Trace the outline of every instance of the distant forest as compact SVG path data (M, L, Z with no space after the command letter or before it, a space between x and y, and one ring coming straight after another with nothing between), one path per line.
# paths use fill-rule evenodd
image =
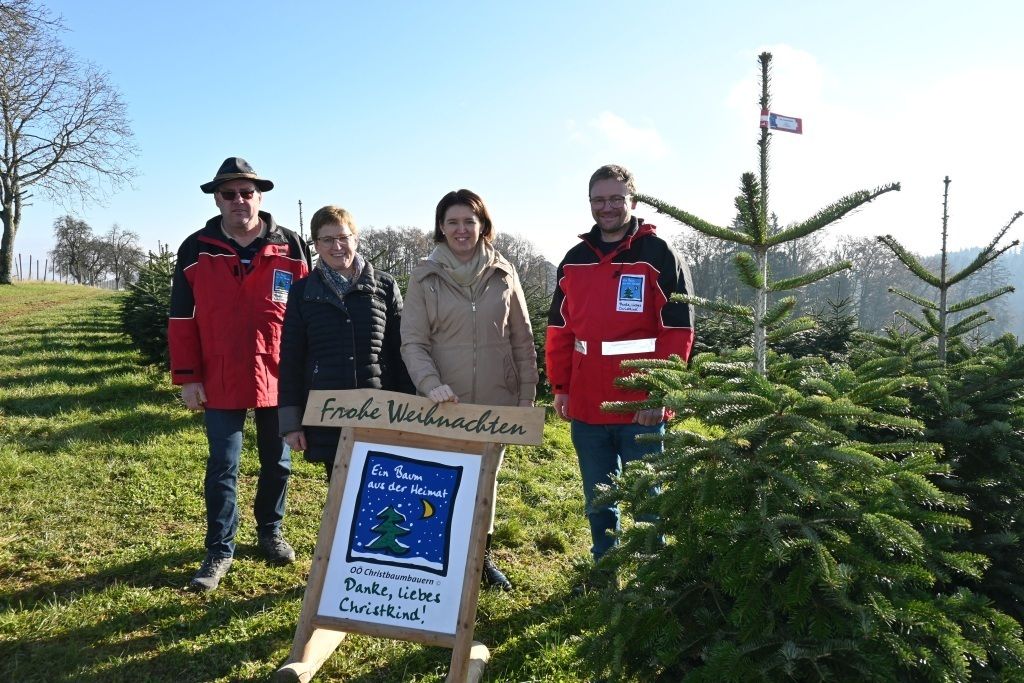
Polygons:
M829 243L813 236L802 241L790 244L770 255L769 266L775 275L773 279L788 277L845 259L853 263L853 269L835 275L802 290L798 296L800 312L826 316L840 306L843 313L855 315L860 329L874 331L904 323L893 315L897 309L920 314L920 310L909 302L888 292L888 287L896 287L926 298L934 296L895 257L890 250L873 238L844 237ZM1007 252L975 276L952 288L952 300L962 300L1008 284L1016 287L1016 291L989 302L983 307L994 320L979 328L972 336L977 343L1009 332L1024 338L1024 252L1018 247ZM732 245L698 234L687 228L673 242L690 264L697 295L709 299L744 303L749 291L738 282L733 263L735 249ZM948 270L955 272L971 261L979 253L980 247L950 253ZM939 266L938 254L921 258L926 267L937 273Z

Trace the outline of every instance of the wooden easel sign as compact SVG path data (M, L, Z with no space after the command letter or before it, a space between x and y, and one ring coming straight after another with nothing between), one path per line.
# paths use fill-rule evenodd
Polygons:
M303 424L341 427L341 437L301 613L289 660L277 673L278 681L309 681L348 631L453 648L448 681L478 681L489 654L485 646L472 640L483 555L501 443L537 444L542 440L544 409L431 403L423 398L382 391L311 391Z

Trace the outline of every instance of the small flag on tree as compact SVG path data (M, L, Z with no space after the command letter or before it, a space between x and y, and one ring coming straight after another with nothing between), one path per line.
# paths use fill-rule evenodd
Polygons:
M774 129L798 134L802 134L802 118L791 117L769 112L768 110L762 108L760 123L760 127Z

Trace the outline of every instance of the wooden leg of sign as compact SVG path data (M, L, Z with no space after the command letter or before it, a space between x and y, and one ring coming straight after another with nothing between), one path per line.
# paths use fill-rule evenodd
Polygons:
M342 429L326 503L323 514L306 590L304 595L299 619L288 660L276 671L275 680L279 683L308 683L345 636L345 632L316 628L313 623L322 592L323 582L330 551L332 535L337 523L345 481L352 454L352 434L350 429Z
M296 653L293 646L293 656L297 654L297 658L290 661L277 670L275 674L275 683L308 683L330 655L333 653L345 636L346 632L324 629L313 629L300 653Z
M464 582L462 601L447 683L474 683L480 679L490 654L486 646L473 640L473 635L486 539L492 507L495 503L492 495L501 449L500 444L488 444L483 454L481 472L478 485L475 511L472 527L472 539Z
M488 662L490 655L488 648L482 643L474 641L471 648L468 662L466 668L464 678L458 679L453 675L457 673L453 664L445 683L478 683L482 678L487 661Z

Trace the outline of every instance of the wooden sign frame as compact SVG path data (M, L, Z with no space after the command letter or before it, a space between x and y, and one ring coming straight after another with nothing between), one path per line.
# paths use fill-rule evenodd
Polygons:
M341 427L341 434L300 616L288 661L276 671L275 680L308 682L349 632L452 648L449 683L474 683L480 679L490 654L486 646L473 640L473 636L487 532L493 505L494 485L503 445L492 440L504 424L526 425L516 437L519 443L542 441L543 409L447 404L436 405L424 398L373 390L311 392L303 424ZM319 614L331 560L331 553L340 521L344 503L358 492L347 490L354 449L363 445L406 447L481 458L470 525L468 548L454 633ZM367 406L383 406L391 401L391 418L395 415L394 403L400 400L404 410L426 418L399 422L410 430L379 429L386 421L377 410L375 419L367 419L374 411ZM464 439L436 435L439 422L442 426L459 425L453 428ZM340 405L349 406L342 411L326 410ZM355 426L370 423L376 427ZM510 436L508 430L499 437Z

